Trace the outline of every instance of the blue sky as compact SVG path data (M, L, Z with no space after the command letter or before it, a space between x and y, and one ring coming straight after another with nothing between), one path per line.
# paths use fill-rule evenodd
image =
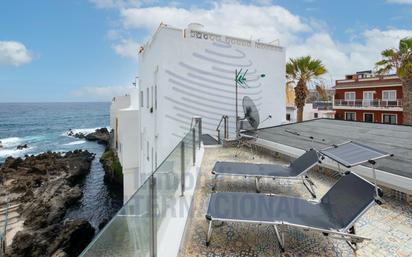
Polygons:
M121 94L133 81L138 72L137 57L137 50L140 44L146 40L161 21L182 28L191 22L199 22L205 25L206 30L231 35L257 39L268 42L279 39L281 45L287 46L288 57L310 54L323 60L329 70L328 80L332 81L349 72L372 68L382 49L395 46L400 38L412 35L412 0L329 1L323 0L280 0L232 1L198 1L112 0L33 1L5 0L0 5L0 102L67 101L84 101L109 100L113 94Z

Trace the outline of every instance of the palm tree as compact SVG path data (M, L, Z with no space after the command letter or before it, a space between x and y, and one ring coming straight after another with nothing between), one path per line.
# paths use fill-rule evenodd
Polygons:
M395 70L401 80L403 87L403 123L406 125L412 125L412 37L402 39L399 41L399 49L387 49L381 52L383 59L376 63L377 73L383 75Z
M316 80L322 75L326 73L327 71L325 67L320 60L316 59L312 59L309 55L304 57L294 59L292 57L286 65L286 76L288 84L294 84L295 96L295 104L297 108L297 122L302 122L303 118L303 113L304 107L309 91L307 87L307 84Z

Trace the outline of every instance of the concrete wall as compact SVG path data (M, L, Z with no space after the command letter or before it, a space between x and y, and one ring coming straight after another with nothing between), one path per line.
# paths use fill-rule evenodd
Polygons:
M260 126L271 126L280 124L285 118L285 52L283 48L261 44L251 41L233 38L207 33L176 29L161 25L150 42L143 46L144 50L139 57L139 85L143 102L141 106L141 117L142 123L140 131L142 141L140 154L142 179L152 172L177 144L188 130L193 116L199 116L203 118L203 133L216 134L216 127L222 115L229 115L229 128L231 135L235 134L235 88L234 83L235 69L248 69L248 88L239 88L239 102L240 116L243 116L241 100L246 95L251 97L256 103L262 120L270 114L274 117ZM265 74L266 78L260 78L259 74Z
M140 127L139 106L139 101L138 96L139 92L137 88L130 88L127 95L113 98L110 110L110 125L114 131L114 143L112 147L114 148L116 152L123 169L124 202L126 201L136 190L140 184L139 167L139 162L140 140L138 131Z

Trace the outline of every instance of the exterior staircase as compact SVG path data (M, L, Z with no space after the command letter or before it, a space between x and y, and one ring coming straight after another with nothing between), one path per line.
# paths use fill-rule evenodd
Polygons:
M0 257L4 255L6 246L10 244L12 239L17 231L21 230L23 222L20 218L20 214L16 211L20 205L19 203L10 203L6 204L1 204L0 207Z

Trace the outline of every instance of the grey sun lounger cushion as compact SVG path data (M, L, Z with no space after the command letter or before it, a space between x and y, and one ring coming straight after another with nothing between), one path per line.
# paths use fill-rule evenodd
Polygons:
M354 174L348 174L339 179L337 183L329 190L319 202L310 201L294 197L248 193L222 192L212 194L209 205L206 217L211 220L246 222L268 224L285 224L310 227L319 229L328 230L333 229L337 230L346 228L374 202L374 196L375 190L374 185Z
M343 165L348 168L365 163L371 160L375 160L386 157L391 156L392 154L367 146L357 142L350 141L345 143L327 148L319 151L320 153Z
M294 177L299 175L308 170L318 163L319 160L317 152L314 150L310 150L295 160L291 165L287 167L279 165L269 164L256 164L252 163L230 162L216 162L213 169L213 173L219 175L228 175L251 176L274 177Z

